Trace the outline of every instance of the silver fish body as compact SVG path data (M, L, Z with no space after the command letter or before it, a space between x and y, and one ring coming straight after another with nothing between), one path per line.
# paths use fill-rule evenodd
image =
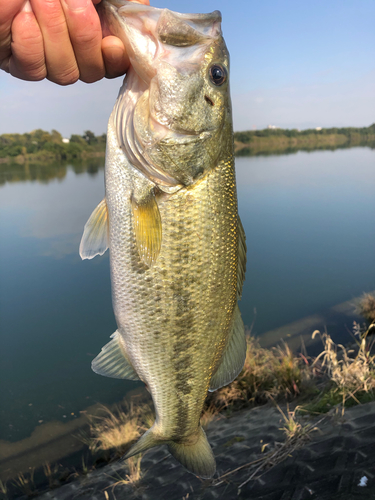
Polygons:
M220 30L220 13L201 15L180 14L119 0L103 2L102 18L111 32L122 38L130 55L131 64L108 124L106 164L106 197L94 211L85 227L80 249L81 258L90 258L103 253L109 246L113 303L118 329L93 362L93 370L105 376L143 381L149 388L155 407L156 419L154 424L129 451L128 457L160 444L167 444L170 451L188 470L202 477L212 477L215 471L215 460L199 421L207 393L231 382L242 369L246 353L244 329L237 302L240 297L245 269L245 237L238 217L233 152L233 136L228 76L229 58Z

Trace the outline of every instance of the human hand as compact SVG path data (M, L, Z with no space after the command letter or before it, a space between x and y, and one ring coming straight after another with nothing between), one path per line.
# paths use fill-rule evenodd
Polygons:
M123 44L119 38L112 36L103 38L99 17L93 4L98 4L102 0L0 0L0 68L21 79L34 81L46 78L61 85L72 84L79 79L87 83L92 83L104 77L112 78L124 74L129 66L129 61ZM141 3L149 5L149 0L137 0Z

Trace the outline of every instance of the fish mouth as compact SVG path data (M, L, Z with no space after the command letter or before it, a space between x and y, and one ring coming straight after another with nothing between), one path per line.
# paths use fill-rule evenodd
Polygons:
M205 141L209 139L212 135L212 133L208 131L204 131L197 134L193 133L180 133L172 131L168 137L161 141L164 144L188 144Z
M166 125L161 123L154 117L150 114L150 124L153 130L156 131L158 138L158 142L164 144L188 144L201 141L205 141L212 137L213 131L214 130L195 131L183 129L184 128L173 126L169 127Z

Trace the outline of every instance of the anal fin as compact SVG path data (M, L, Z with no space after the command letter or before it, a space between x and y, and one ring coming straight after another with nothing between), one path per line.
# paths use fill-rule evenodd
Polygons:
M120 379L127 379L135 381L140 380L137 374L125 355L124 347L122 346L119 332L117 331L111 335L112 340L103 347L101 351L92 362L92 370L96 373L108 377Z
M239 308L237 303L234 313L234 317L232 331L227 345L225 349L219 365L211 380L210 384L209 391L212 392L230 383L238 376L242 369L246 358L247 343L246 342L244 326Z

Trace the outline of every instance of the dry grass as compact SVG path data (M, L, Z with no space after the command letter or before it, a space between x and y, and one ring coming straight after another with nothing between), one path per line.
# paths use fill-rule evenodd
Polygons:
M362 316L370 323L371 323L375 322L375 298L372 294L365 293L361 298L359 303L356 308L356 312Z
M103 406L103 416L92 416L90 424L90 437L84 439L93 453L102 450L107 450L115 451L116 455L121 456L126 452L132 442L136 439L154 423L154 413L149 404L135 405L132 402L123 406L117 406L113 412Z
M312 432L317 430L319 425L323 419L314 425L310 424L301 424L297 417L298 406L293 411L289 409L289 405L285 414L276 403L276 405L282 416L284 421L284 426L280 429L284 431L286 438L284 442L275 442L272 450L267 453L263 453L268 444L262 447L261 456L257 459L243 465L222 475L214 482L214 486L218 486L227 481L230 476L244 469L248 469L251 473L248 478L239 485L238 490L239 495L242 487L252 480L259 479L264 473L291 456L293 452L302 447L309 438Z
M136 489L139 485L140 481L142 477L141 465L142 455L139 455L132 457L127 460L128 474L125 475L125 477L121 477L117 472L115 477L109 476L116 481L109 487L113 490L118 486L122 486L129 485Z
M27 474L19 473L17 477L18 478L13 481L14 486L21 491L25 495L29 497L34 497L37 493L34 481L34 468L32 468L29 474Z
M216 421L220 412L220 408L219 408L213 403L212 403L206 407L202 413L202 415L200 421L201 426L206 430L212 422Z
M58 472L59 466L58 464L54 464L52 468L50 463L46 462L43 466L43 471L45 476L48 480L49 486L52 489L55 485L56 487L56 482L55 477Z
M285 414L280 407L276 404L277 407L282 416L284 421L284 425L280 428L284 433L286 437L287 442L298 442L298 445L300 445L307 440L310 439L310 433L318 428L308 423L303 425L300 420L297 416L297 414L301 409L298 405L292 410L289 409L289 404Z
M7 483L2 481L0 478L0 492L1 496L0 498L7 498L7 491L8 491L7 487Z
M320 363L322 369L325 370L333 386L331 389L332 396L338 397L342 402L343 408L349 399L356 403L360 403L359 399L366 395L366 399L373 399L375 395L375 355L371 355L371 347L366 342L366 337L357 341L357 349L346 349L343 345L334 343L327 332L321 334L317 329L313 334L313 338L320 335L324 348L322 352L314 361L314 365ZM357 324L355 324L355 333L359 334L360 330Z
M283 398L289 399L298 395L308 385L311 378L311 371L310 364L304 355L295 356L285 342L281 347L270 349L263 349L254 337L247 336L248 350L243 370L234 382L210 395L207 401L210 405L214 404L220 410L232 407L238 408L253 404L264 404L271 398L278 399Z

